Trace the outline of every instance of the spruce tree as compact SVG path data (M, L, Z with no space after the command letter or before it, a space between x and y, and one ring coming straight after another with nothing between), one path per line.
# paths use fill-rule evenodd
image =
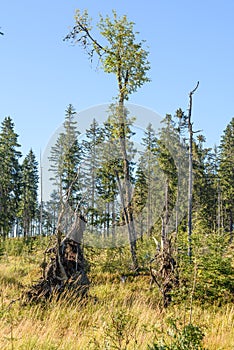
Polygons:
M149 179L147 179L146 174L144 168L144 163L141 159L138 164L138 166L136 170L135 179L135 184L133 198L133 206L134 214L136 218L138 229L139 230L141 239L143 239L143 236L145 232L150 232L150 228L148 224L148 217L146 213L145 212L146 208L147 200L149 197ZM147 212L150 213L150 206L151 202L149 202L147 208Z
M50 170L52 173L52 180L53 180L60 197L61 202L64 195L71 189L70 193L69 204L73 211L81 198L81 186L80 179L78 175L78 172L81 160L81 148L78 141L79 132L77 128L77 122L75 121L75 117L76 113L74 107L70 104L65 112L65 120L63 124L64 130L59 135L57 139L56 143L51 149L51 153L49 158L50 162Z
M221 138L220 149L220 164L219 169L220 185L222 193L222 197L224 206L223 211L224 209L224 222L225 228L230 234L230 239L234 238L233 237L233 228L234 222L233 224L234 210L234 117L227 126Z
M81 198L80 192L81 188L80 177L79 179L78 174L81 158L81 148L78 142L78 137L80 133L77 128L77 123L74 118L75 118L76 112L73 106L70 104L66 111L64 124L64 152L63 163L62 186L63 190L65 193L71 188L69 204L75 210L76 206Z
M21 156L21 152L18 150L20 146L18 142L18 136L14 130L14 124L11 117L6 117L3 121L1 126L0 139L0 232L1 236L5 239L10 232L16 219L16 217L18 210L20 195L20 168L19 159Z
M177 191L178 177L178 173L174 157L175 155L175 151L179 152L176 148L178 141L178 133L175 127L175 124L170 114L167 114L163 121L162 120L163 126L159 133L159 137L157 143L157 156L158 166L161 171L163 175L163 184L162 188L163 192L163 197L161 209L161 240L162 248L168 244L170 228L170 220L172 212L176 205Z
M100 213L98 209L97 186L97 173L101 159L100 152L101 152L100 148L104 140L103 130L98 124L96 120L94 119L90 126L90 128L86 130L85 138L82 143L82 147L84 155L84 161L82 165L82 175L84 178L84 184L83 191L85 194L85 204L88 208L88 221L87 223L91 225L91 232L93 232L93 228L99 221L98 217Z
M44 204L43 217L44 228L45 228L47 235L50 234L54 234L56 229L56 224L57 224L60 207L61 203L58 191L54 190L53 191L50 196L50 199Z
M23 231L24 236L28 236L33 234L33 222L36 218L37 204L38 206L37 198L38 182L39 178L38 173L38 162L31 148L29 152L26 156L23 161L21 169L22 174L21 179L21 193L19 209L19 217L22 225Z
M214 172L213 157L212 149L203 147L206 138L202 135L197 135L197 142L193 141L193 175L194 179L193 184L193 200L194 228L198 233L201 229L204 233L210 233L215 227L216 196L214 180L215 181L214 175L215 176Z
M141 169L139 173L142 177L144 171L146 177L145 181L147 185L147 189L146 212L144 216L146 216L147 227L146 229L149 234L154 223L153 217L153 213L156 207L158 207L156 203L156 195L155 191L158 192L156 187L158 179L157 168L156 150L157 144L157 139L155 130L153 128L151 122L147 127L145 131L144 136L142 139L142 144L145 148L140 160ZM134 192L136 192L139 181L136 181L136 188Z
M62 187L63 166L64 162L64 141L65 137L64 133L60 133L56 141L55 145L51 147L50 155L49 158L50 166L49 170L52 174L51 178L50 179L52 182L56 192L57 192L61 203L63 194Z

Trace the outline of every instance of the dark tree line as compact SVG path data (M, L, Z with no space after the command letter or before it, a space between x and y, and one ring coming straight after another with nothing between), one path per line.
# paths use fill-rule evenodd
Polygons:
M18 142L18 136L14 130L14 123L10 117L6 117L1 124L0 139L0 227L1 237L5 238L9 235L17 235L21 232L23 236L31 235L36 233L36 221L38 204L37 200L38 178L38 163L32 149L29 152L25 157L21 163L20 160L22 156L20 149L20 146Z
M127 189L122 187L124 175L121 149L115 141L116 127L110 111L110 116L104 124L99 126L95 118L83 138L79 139L79 126L76 121L76 112L70 104L65 114L64 131L59 136L56 143L50 151L51 176L55 186L50 200L43 206L43 234L52 234L55 228L62 197L72 185L72 189L68 204L74 211L77 207L86 216L88 232L103 237L115 237L119 227L126 225L126 218L123 212L131 206L137 237L153 234L163 245L170 232L178 231L178 224L184 225L183 220L177 223L176 218L181 204L177 203L178 193L184 186L178 186L178 160L176 164L166 139L176 147L187 146L186 131L187 116L179 109L174 116L167 115L158 134L151 124L147 127L141 141L144 149L136 161L135 157L136 153L132 140L131 120L129 116L126 132L126 141L130 170L130 184L133 191L130 200L124 209L121 197ZM213 149L204 147L205 137L200 135L193 138L193 175L194 179L193 194L193 229L195 233L202 229L204 233L227 231L232 240L233 228L234 148L234 120L232 119L222 134L220 146ZM2 121L0 136L0 220L1 236L5 238L14 232L25 236L38 234L39 221L38 186L38 164L32 149L23 159L12 119L8 117ZM71 215L66 224L70 226L72 219ZM179 155L180 149L173 150ZM172 218L174 227L170 227Z
M59 207L60 195L66 193L74 180L69 204L73 211L78 207L87 220L87 234L94 234L99 239L111 238L118 239L118 230L126 224L126 218L124 214L131 207L137 237L155 235L162 246L167 244L171 234L175 235L186 227L186 207L183 203L187 201L188 169L188 162L183 159L188 156L187 117L179 108L173 116L168 114L163 121L161 129L157 132L150 123L146 129L141 141L143 149L137 159L132 139L133 129L129 116L126 132L127 138L127 148L130 171L130 183L132 194L130 200L124 209L122 197L127 189L121 186L124 180L124 170L121 150L115 140L116 127L110 111L110 116L102 126L94 119L85 135L80 140L75 113L70 118L70 129L67 125L68 113L65 118L64 131L59 136L56 144L51 151L51 173L57 176L52 176L55 186L54 199L54 208ZM219 148L212 149L204 147L205 137L201 134L192 139L193 155L193 197L192 220L194 234L202 230L204 234L211 232L229 232L231 240L233 229L232 215L233 209L232 195L233 187L233 162L232 157L233 147L232 120L225 130ZM65 148L60 149L60 145L65 145L67 138L71 140L69 155ZM71 105L67 108L74 110Z

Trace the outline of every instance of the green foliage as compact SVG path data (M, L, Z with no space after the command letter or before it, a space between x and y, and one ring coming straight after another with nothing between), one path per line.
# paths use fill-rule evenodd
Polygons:
M85 200L83 203L87 209L87 225L90 226L90 230L92 233L95 225L97 227L101 220L100 218L103 213L103 205L102 201L98 195L97 190L97 175L100 164L102 157L100 157L102 144L104 140L104 130L100 127L95 119L94 119L91 124L89 129L86 130L86 138L82 141L83 153L83 157L84 161L82 165L83 187L82 191L84 194Z
M194 177L193 192L193 218L194 216L193 225L194 229L198 228L198 229L208 233L215 227L217 227L216 217L217 211L217 190L215 181L216 179L217 166L215 156L210 148L204 148L205 137L202 135L198 135L197 138L198 142L194 141L193 146L193 173Z
M134 23L128 20L126 15L120 18L114 10L113 13L113 20L108 16L104 17L100 16L100 21L98 25L101 35L107 40L108 45L104 47L106 54L102 60L103 66L105 72L115 74L118 79L118 83L120 94L123 94L125 99L127 99L129 94L134 92L145 83L149 81L149 78L145 75L150 68L149 63L147 60L148 52L143 49L143 42L136 42L136 34L134 31Z
M227 126L221 139L220 150L220 164L218 173L220 181L220 186L222 195L223 205L225 209L223 214L224 220L225 229L230 232L232 238L233 237L234 207L234 117Z
M25 255L30 255L33 253L35 254L42 249L45 249L48 243L49 237L45 237L37 236L37 237L15 238L0 241L0 249L2 257L2 259L6 256L19 256L23 257Z
M219 234L215 233L205 234L204 235L194 232L193 243L193 263L190 263L186 253L181 250L179 251L180 255L178 257L180 287L174 291L174 300L178 302L181 301L190 302L192 292L193 296L194 303L204 304L207 305L214 304L219 306L226 303L233 302L234 298L234 278L233 257L231 252L233 248L228 242L229 238L227 234Z
M101 350L108 350L112 349L121 350L126 350L131 349L137 345L137 343L134 330L136 329L137 319L128 311L122 308L110 313L110 316L108 322L104 322L103 326L103 330L104 334L103 337L103 341L98 341L94 339L91 340L89 345L91 349L96 350L100 349Z
M32 149L31 149L24 159L22 166L21 193L19 207L19 211L18 216L23 229L24 236L30 235L34 234L33 229L33 219L36 219L37 201L37 194L39 177L38 174L38 163Z
M148 60L148 53L143 46L145 41L137 41L136 37L138 33L134 31L134 23L128 20L126 15L119 17L113 9L113 19L109 16L104 17L100 14L100 20L97 26L99 29L101 35L105 42L103 44L97 41L92 35L91 30L92 32L91 20L88 16L88 12L77 10L75 17L75 25L72 31L66 36L65 40L71 40L76 43L80 43L90 56L92 61L94 53L98 56L102 64L104 71L108 73L113 73L117 79L119 93L119 97L123 101L128 99L129 95L136 91L145 83L149 81L149 79L146 74L150 67Z
M161 339L152 345L148 345L148 350L205 350L202 344L202 341L204 337L204 334L200 328L191 324L186 325L182 329L178 329L174 321L170 321L170 327L168 331L170 336L170 340Z
M228 255L228 236L226 235L210 234L205 237L206 241L203 246L202 253L196 257L198 265L197 283L196 284L195 297L201 302L215 303L219 305L226 302L234 301L234 271L232 257Z
M20 194L20 183L21 177L19 159L21 157L21 153L18 149L20 146L17 141L18 137L14 130L14 123L10 117L6 117L2 123L0 135L0 233L4 238L8 235L11 230L17 214L19 202Z

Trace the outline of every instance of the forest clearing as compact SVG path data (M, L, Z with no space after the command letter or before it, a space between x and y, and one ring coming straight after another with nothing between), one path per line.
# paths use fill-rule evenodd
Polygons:
M178 106L161 117L151 109L127 102L152 81L149 47L126 15L119 15L114 9L109 16L99 15L97 22L91 18L88 10L76 9L74 23L62 40L71 46L79 59L84 52L87 66L95 67L96 81L100 82L96 89L102 91L102 80L107 76L116 89L111 103L98 105L78 113L72 103L68 104L60 127L51 135L43 155L37 155L31 147L27 154L23 154L13 118L5 115L0 126L0 348L4 350L170 350L234 350L234 117L230 118L219 135L218 144L211 147L206 144L206 135L212 128L213 118L207 130L202 131L194 120L194 107L198 106L204 84L194 80L182 100L183 107ZM81 92L85 89L93 89L85 74L74 85ZM61 89L65 93L69 84L62 84ZM94 96L87 92L89 104ZM82 65L75 68L81 73ZM46 77L43 87L50 81ZM4 30L0 39L5 38ZM56 104L60 102L56 95Z

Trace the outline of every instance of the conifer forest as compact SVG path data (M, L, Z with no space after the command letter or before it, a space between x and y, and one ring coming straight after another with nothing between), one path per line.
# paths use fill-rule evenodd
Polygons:
M116 94L107 109L101 123L99 112L93 113L85 130L81 131L82 117L71 103L64 107L64 121L46 155L47 169L31 147L27 154L22 154L14 116L7 116L1 121L0 138L0 332L0 349L53 349L186 350L193 349L230 350L234 349L234 150L234 117L224 126L218 144L211 148L206 146L206 130L201 131L193 120L193 106L199 103L198 91L202 82L191 82L191 89L186 96L187 104L163 116L157 125L153 117L145 128L138 128L139 116L130 110L131 97L152 79L147 46L136 31L137 25L126 16L119 16L115 10L109 16L101 16L94 31L88 11L76 10L74 25L64 38L64 42L77 46L81 54L86 53L87 65L94 61L104 73L115 78ZM45 183L44 170L50 175ZM94 69L92 74L98 79Z

